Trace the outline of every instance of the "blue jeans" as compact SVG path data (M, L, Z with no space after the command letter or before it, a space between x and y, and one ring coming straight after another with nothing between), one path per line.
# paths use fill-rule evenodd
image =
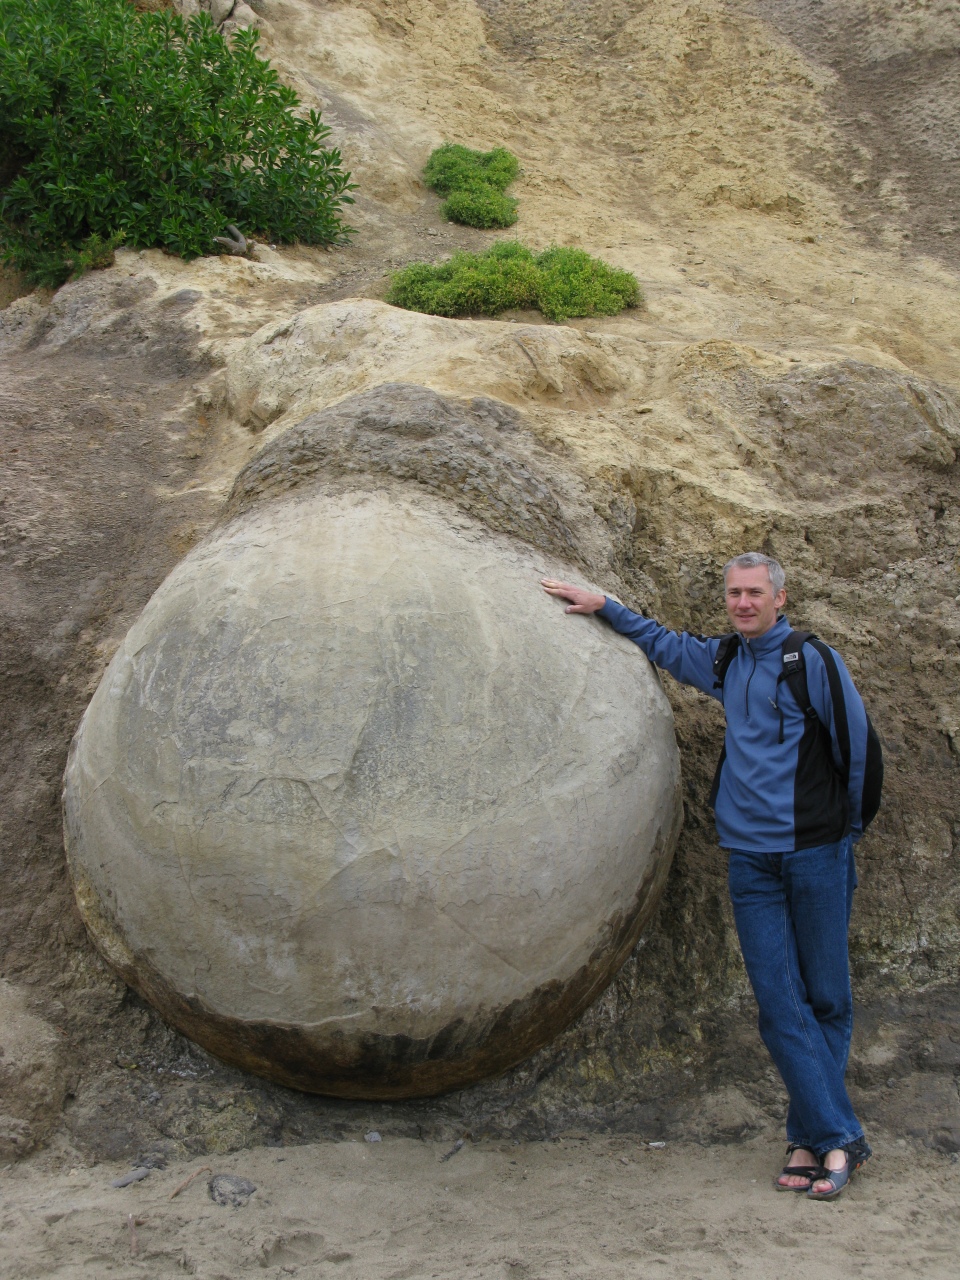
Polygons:
M790 1101L787 1118L787 1141L818 1153L843 1146L863 1136L863 1130L853 1110L844 1082L853 1024L847 934L856 880L852 840L849 836L837 843L784 853L729 852L729 888L741 950L759 1008L759 1032L786 1086Z

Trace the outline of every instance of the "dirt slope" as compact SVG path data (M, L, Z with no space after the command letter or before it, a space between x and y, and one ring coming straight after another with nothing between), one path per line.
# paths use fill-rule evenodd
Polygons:
M192 1154L335 1134L363 1122L391 1133L551 1132L571 1123L717 1139L770 1131L783 1098L757 1041L705 800L721 733L718 710L694 693L672 688L685 771L686 828L660 913L609 992L553 1046L493 1083L427 1104L368 1109L297 1096L227 1070L181 1040L108 974L84 936L66 880L59 827L59 783L70 735L108 657L156 585L214 519L241 465L271 436L342 395L390 380L504 399L579 478L565 501L586 577L677 626L716 631L720 566L748 544L776 552L790 567L791 616L844 650L883 735L890 769L887 805L861 849L861 885L854 923L857 992L864 1005L851 1073L866 1120L949 1150L960 1149L956 1010L960 587L958 560L959 334L948 129L960 93L951 77L955 4L833 6L625 0L621 3L258 0L266 48L309 105L321 105L359 185L354 246L340 252L258 249L256 262L120 253L115 267L45 296L20 297L0 312L4 461L0 595L5 638L0 683L3 974L21 1015L43 1019L63 1051L33 1089L28 1072L3 1085L0 1151L12 1156L50 1138L86 1158ZM532 245L576 243L638 273L647 305L616 319L549 327L535 314L455 323L399 313L379 302L391 267L489 240L442 222L417 173L439 141L510 147L521 159L519 236ZM913 105L862 88L885 85L889 67L908 67Z
M888 223L899 225L905 241L956 266L960 252L960 221L956 212L960 190L960 70L956 58L960 33L960 7L953 0L887 5L858 0L823 5L815 0L756 0L752 9L796 44L807 57L836 76L826 98L843 144L815 170L831 181L850 219L865 235L882 237Z

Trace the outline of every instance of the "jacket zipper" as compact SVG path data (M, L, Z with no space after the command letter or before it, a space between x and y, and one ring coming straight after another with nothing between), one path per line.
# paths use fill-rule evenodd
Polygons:
M751 648L748 640L744 639L744 646L750 654L753 666L745 684L744 697L744 704L745 718L748 722L750 718L748 699L750 684L756 669L757 662L756 657Z

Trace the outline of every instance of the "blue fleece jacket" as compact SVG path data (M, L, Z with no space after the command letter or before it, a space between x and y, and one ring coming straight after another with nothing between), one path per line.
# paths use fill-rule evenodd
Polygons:
M847 791L828 818L826 831L815 812L819 797L805 783L804 753L809 752L806 718L788 686L776 682L782 667L782 644L791 627L783 616L760 638L742 641L726 674L722 690L714 689L713 663L720 640L671 631L608 598L599 613L619 632L636 643L656 666L669 672L679 682L692 685L723 703L726 717L725 758L721 771L714 813L720 846L756 852L782 852L838 840L849 831L857 840L862 833L861 807L867 740L867 718L863 703L839 655L833 651L841 678L849 727L851 761ZM840 769L841 759L826 667L820 654L809 643L803 648L810 703L829 732L835 768ZM783 713L783 744L779 743L781 709Z

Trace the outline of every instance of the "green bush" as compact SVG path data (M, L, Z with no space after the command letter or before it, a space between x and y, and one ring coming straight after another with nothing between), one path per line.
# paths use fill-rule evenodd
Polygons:
M456 190L441 205L442 214L450 221L482 229L503 228L517 222L516 201L491 188L469 189Z
M486 153L475 151L459 144L445 144L432 152L424 169L424 179L427 185L441 195L448 195L460 188L478 182L502 192L514 181L519 171L518 161L507 149L498 148Z
M443 264L414 263L393 275L386 301L406 309L453 317L470 314L497 314L507 309L535 306L538 273L533 253L514 242L500 242L481 254L459 252Z
M626 308L638 306L642 298L637 279L627 270L615 268L579 249L554 246L537 256L540 277L537 306L544 314L553 319L563 319L574 316L614 315Z
M519 169L517 159L508 151L500 147L486 153L474 151L459 144L445 144L432 153L422 174L427 187L448 198L441 204L441 214L451 221L483 229L512 226L517 220L517 201L503 194L506 188L517 176Z
M536 308L555 322L574 317L617 314L625 308L639 306L643 296L633 274L613 267L579 249L555 247L536 255L519 243L504 241L479 254L459 252L448 261L437 265L415 262L393 275L386 298L387 302L406 309L442 316L496 315L508 309Z
M25 254L19 256L15 248L6 255L6 261L15 265L27 275L29 283L43 287L56 288L68 278L75 279L92 269L104 268L114 264L116 250L124 241L123 233L117 233L104 239L97 233L93 233L77 245L72 247L64 243L50 249L31 245Z
M189 259L217 251L213 238L234 222L248 235L279 242L342 243L352 232L341 220L342 205L352 202L349 174L342 169L340 153L321 146L329 131L316 111L295 115L300 99L259 56L257 31L238 31L229 45L204 13L187 21L171 12L137 12L127 0L0 0L0 256L36 283L54 286L110 255L120 239L132 247L158 246Z

